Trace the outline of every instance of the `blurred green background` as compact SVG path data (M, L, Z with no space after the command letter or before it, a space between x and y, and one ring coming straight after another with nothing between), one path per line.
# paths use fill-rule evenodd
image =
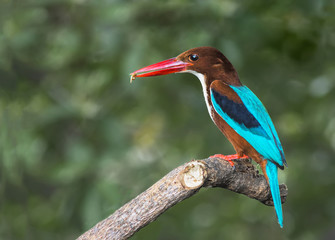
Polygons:
M249 1L221 0L195 1L188 0L160 1L138 0L134 1L110 0L99 1L77 0L2 0L0 4L0 193L0 239L74 239L144 190L174 168L191 159L201 159L216 153L234 154L232 147L211 121L208 115L199 81L191 74L177 74L151 78L136 79L133 84L129 85L129 73L142 67L177 55L190 48L201 46L212 46L221 50L235 66L243 83L253 90L268 108L283 144L289 167L280 173L280 181L288 185L289 195L284 208L284 230L276 222L274 210L246 197L221 189L206 189L169 210L156 221L137 233L132 239L274 239L335 239L335 45L335 3L330 0L267 1L263 0Z

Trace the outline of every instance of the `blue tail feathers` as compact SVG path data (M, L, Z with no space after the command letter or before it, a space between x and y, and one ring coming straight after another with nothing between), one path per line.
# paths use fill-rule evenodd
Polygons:
M279 187L278 180L278 169L276 165L270 161L267 161L266 168L266 173L268 177L269 181L270 188L273 200L276 213L278 220L278 222L282 229L283 225L283 217L281 200Z

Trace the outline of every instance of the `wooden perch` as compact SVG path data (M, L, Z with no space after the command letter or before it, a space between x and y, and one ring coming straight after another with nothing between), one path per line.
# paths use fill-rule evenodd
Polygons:
M127 239L148 224L156 219L169 208L182 201L190 197L199 191L201 187L220 187L242 194L259 201L266 205L273 206L270 190L264 176L259 174L250 160L240 160L234 161L235 169L226 161L215 158L207 158L209 159L191 161L173 170L144 192L117 210L111 215L97 224L78 238L78 240L98 239L102 240ZM280 187L282 202L285 202L288 192L286 185L282 184Z

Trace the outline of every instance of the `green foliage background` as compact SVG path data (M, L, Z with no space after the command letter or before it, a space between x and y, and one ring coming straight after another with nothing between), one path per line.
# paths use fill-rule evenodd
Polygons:
M133 239L305 239L335 239L335 57L335 1L327 0L268 1L224 0L193 1L189 0L153 1L147 0L128 1L116 0L3 0L0 4L0 233L0 239L73 239L144 190L172 169L189 160L204 158L215 153L233 153L232 147L211 121L207 112L198 80L190 74L178 74L137 80L129 85L129 73L144 66L172 57L190 48L200 46L212 46L221 50L234 64L242 81L254 91L268 108L281 138L289 165L280 175L280 182L285 182L289 188L289 196L284 208L284 229L280 229L276 222L274 210L248 198L220 189L207 189L169 210L156 221L135 235Z

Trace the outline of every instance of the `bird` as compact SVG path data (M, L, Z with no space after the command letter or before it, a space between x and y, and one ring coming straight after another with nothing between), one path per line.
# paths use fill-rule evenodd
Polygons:
M234 165L231 160L236 159L250 158L259 164L269 185L279 225L283 228L283 216L279 185L278 182L278 168L282 170L287 164L284 153L283 148L273 123L265 107L256 95L246 86L242 84L235 69L229 60L218 49L211 47L197 47L186 51L173 58L168 59L145 67L131 73L130 82L134 81L138 77L146 77L170 74L173 73L190 73L196 76L200 80L207 109L213 122L230 142L237 153L230 155L216 154L210 157L217 157L228 161L232 166Z

